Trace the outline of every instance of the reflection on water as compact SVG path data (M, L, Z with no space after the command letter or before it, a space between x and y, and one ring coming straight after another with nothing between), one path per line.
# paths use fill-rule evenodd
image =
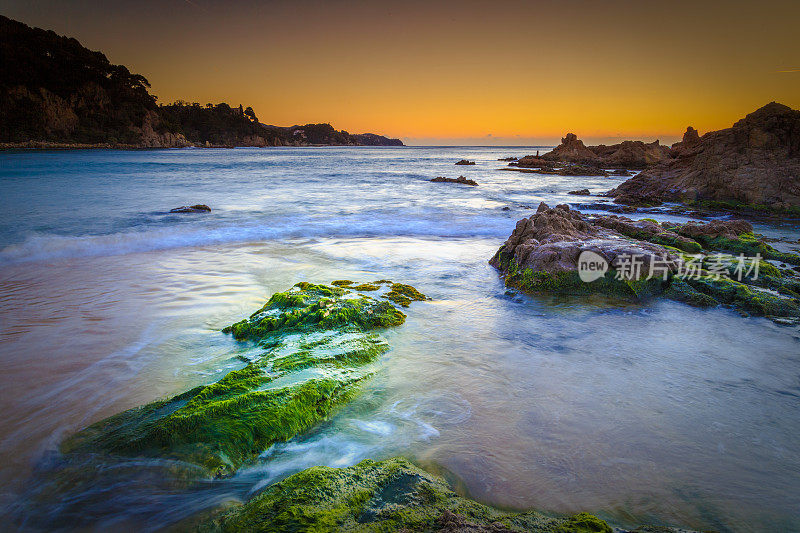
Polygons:
M485 260L496 246L493 240L431 241L399 238L320 241L303 245L257 244L151 253L6 268L2 275L4 373L2 378L2 454L9 459L2 472L7 509L34 528L61 524L158 528L229 501L239 501L286 475L316 464L345 466L363 459L403 454L444 467L459 479L474 498L506 507L562 511L595 510L619 522L657 521L736 530L796 527L798 452L800 333L762 319L744 319L726 310L699 310L670 302L622 308L570 299L548 302L506 292ZM379 277L408 280L434 299L410 310L406 326L385 333L393 348L361 396L311 433L267 449L259 460L230 479L197 483L181 482L184 465L134 459L94 472L88 481L69 474L87 470L71 464L65 473L55 449L63 435L118 411L213 380L242 364L247 348L218 333L220 327L260 307L267 295L301 280L372 279Z

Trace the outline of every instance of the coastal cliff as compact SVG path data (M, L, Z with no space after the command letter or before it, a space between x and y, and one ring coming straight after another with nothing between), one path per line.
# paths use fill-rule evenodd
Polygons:
M201 105L179 101L169 105L157 105L155 96L149 93L150 84L144 76L130 72L125 66L112 64L103 53L85 48L77 40L0 16L0 148L164 148L193 146L281 146L338 145L403 146L401 141L370 133L356 134L335 130L329 123L287 127L268 126L259 122L252 108L221 103Z
M637 175L607 193L618 203L636 205L655 205L665 201L675 201L729 209L800 213L800 112L773 101L736 122L731 128L710 132L700 137L692 127L688 129L682 141L674 146L672 151L675 156Z

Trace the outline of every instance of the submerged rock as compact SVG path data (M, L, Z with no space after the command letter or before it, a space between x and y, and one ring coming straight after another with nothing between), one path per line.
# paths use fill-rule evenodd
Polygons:
M233 371L215 383L195 388L166 400L161 400L123 412L96 423L68 438L60 445L63 454L107 454L111 456L148 457L175 459L200 466L209 475L217 477L229 475L275 442L284 441L307 430L357 393L359 385L376 370L372 365L389 346L377 331L402 324L406 316L392 303L397 284L391 284L387 293L378 298L361 295L346 288L301 282L288 291L274 294L264 306L249 317L223 329L237 340L255 342L263 350L241 369ZM426 298L415 290L420 300Z
M462 159L455 163L455 165L473 165L477 164L473 161L471 161L464 159Z
M591 196L590 190L585 188L585 189L576 190L572 191L569 191L568 194L573 195Z
M613 533L607 523L593 515L582 513L566 518L551 517L538 512L510 513L487 506L457 495L444 479L426 472L403 458L393 458L381 461L365 460L353 466L340 469L318 466L301 471L270 487L243 505L213 515L199 525L198 532L268 531L355 531L364 532L425 531L468 532Z
M674 201L729 210L800 213L800 112L783 105L773 102L739 120L730 128L705 134L697 141L689 131L675 151L676 157L647 170L628 180L606 194L615 197L615 202L637 205L655 205L664 201Z
M764 259L773 259L800 265L800 256L778 252L752 233L752 226L744 221L716 221L705 224L691 222L683 224L645 220L636 221L616 215L585 216L563 204L552 209L542 202L536 214L518 222L512 234L489 262L504 274L506 284L531 293L589 294L600 293L619 298L636 301L661 296L698 306L728 305L750 315L800 318L800 277L784 274Z
M478 184L475 180L468 179L464 176L460 176L457 178L437 177L430 180L431 182L444 183L454 183L468 185L473 186L477 186Z
M169 213L196 213L211 212L211 208L204 204L197 204L189 206L183 206L171 209Z

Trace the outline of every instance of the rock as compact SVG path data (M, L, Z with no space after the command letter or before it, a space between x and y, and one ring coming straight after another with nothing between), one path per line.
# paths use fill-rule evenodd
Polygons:
M460 176L456 178L437 177L430 180L431 182L444 183L455 183L473 186L477 186L478 184L475 180L468 179L464 176Z
M435 531L447 533L505 533L524 531L534 533L612 533L611 527L604 521L587 513L557 518L534 511L516 513L498 510L458 495L443 478L429 473L400 456L380 461L366 460L346 468L315 466L292 475L272 485L242 505L219 511L200 524L199 531L289 531L392 532ZM675 531L669 528L659 528L665 533Z
M552 169L554 166L554 162L550 160L542 158L538 156L528 155L521 158L515 162L510 163L509 166L514 166L522 168L539 168Z
M511 235L489 262L503 273L506 285L536 294L551 293L585 295L599 293L627 300L639 301L658 296L698 306L727 305L745 313L759 316L800 318L800 278L785 276L774 266L753 256L800 264L800 255L781 253L753 236L751 225L744 221L715 221L708 223L660 223L647 219L636 221L616 215L586 216L564 205L551 208L542 202L535 215L519 221ZM758 277L741 269L748 265L732 254L742 253L749 257L749 266L758 265L760 273ZM730 252L725 254L710 254L711 250Z
M677 157L688 151L700 142L700 137L697 130L690 126L689 126L683 136L682 141L673 144L670 150L670 155L673 157Z
M608 174L615 176L630 176L631 172L625 169L617 169L612 171Z
M660 145L657 139L652 143L645 143L641 141L624 141L618 144L606 146L607 145L589 146L588 148L601 159L600 165L606 168L643 169L666 160L670 158L670 148Z
M561 144L549 152L541 156L542 159L556 161L574 163L589 164L593 166L599 166L602 159L586 147L582 141L578 139L574 133L568 133L562 140Z
M566 176L606 176L609 174L598 167L594 166L574 164L571 164L555 171L555 174Z
M471 161L464 159L461 160L455 163L455 165L473 165L477 164L473 161Z
M113 462L115 457L167 458L197 465L198 476L224 477L232 474L244 463L253 459L275 442L283 442L312 427L354 396L363 381L375 372L373 363L390 347L377 331L402 324L406 316L392 302L399 300L404 307L411 301L426 298L411 286L381 280L368 285L390 285L387 292L376 297L361 295L346 287L299 283L287 291L274 294L264 306L249 317L221 330L237 340L258 343L266 349L250 358L243 368L230 372L217 382L195 388L173 397L128 410L96 423L66 439L60 447L65 456L93 454L100 461ZM349 280L338 280L341 286Z
M654 205L664 201L672 201L731 210L800 214L800 112L783 105L773 102L739 120L731 128L707 133L691 146L693 134L688 135L689 147L679 147L676 158L666 161L633 177L608 193L619 203Z
M498 161L511 162L519 160L517 159L519 158L515 157L511 156L513 157L499 158Z
M170 210L170 213L196 213L211 212L211 208L204 204L194 204L196 205L178 207Z
M591 194L589 190L590 189L581 189L579 190L569 191L568 194L573 195L577 195L590 196Z

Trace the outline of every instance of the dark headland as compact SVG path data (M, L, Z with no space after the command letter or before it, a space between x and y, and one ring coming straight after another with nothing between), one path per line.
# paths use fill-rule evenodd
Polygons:
M402 141L371 133L356 134L340 131L325 123L278 127L261 123L252 108L240 105L187 103L180 101L167 105L159 105L149 91L150 84L144 76L132 73L125 66L112 64L103 53L87 49L75 39L37 28L0 15L0 149L116 148L165 148L195 146L201 147L342 145L347 146L403 146Z

